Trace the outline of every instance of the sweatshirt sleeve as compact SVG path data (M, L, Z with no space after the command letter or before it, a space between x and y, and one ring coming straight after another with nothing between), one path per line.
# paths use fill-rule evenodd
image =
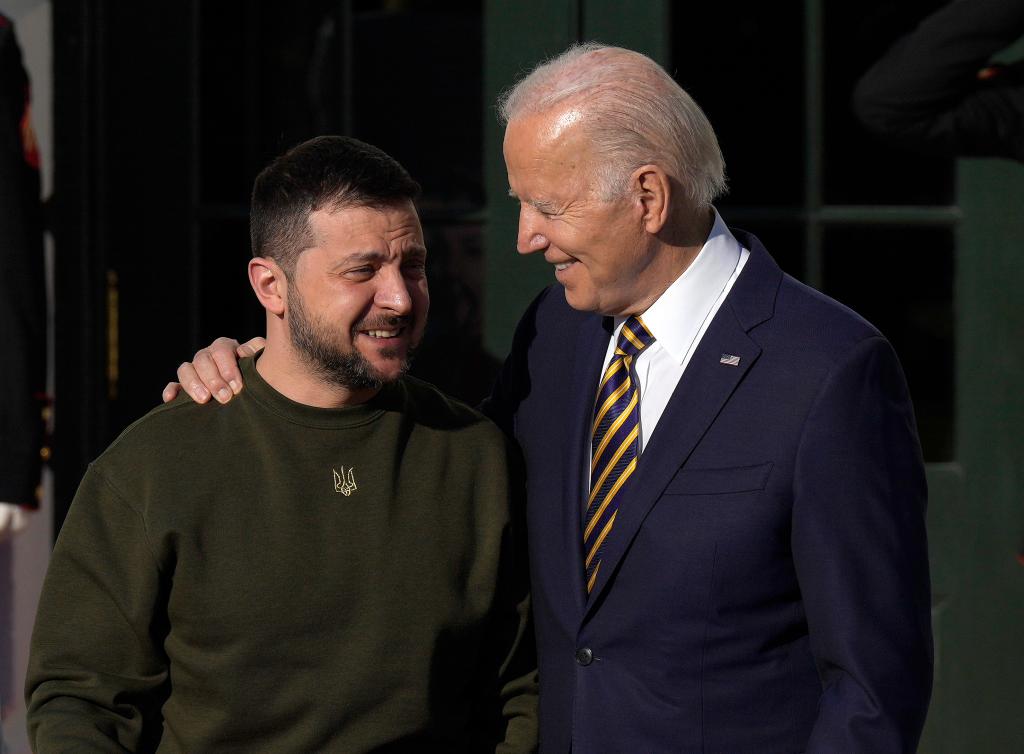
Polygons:
M58 539L47 572L34 626L26 684L29 736L34 751L148 751L154 749L161 733L160 708L168 693L168 661L161 647L167 631L166 606L167 579L151 549L144 518L121 496L94 463L82 481Z

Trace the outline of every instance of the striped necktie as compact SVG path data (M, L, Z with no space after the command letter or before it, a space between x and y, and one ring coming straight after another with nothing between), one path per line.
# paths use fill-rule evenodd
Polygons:
M634 365L638 354L655 339L639 317L630 316L622 326L614 354L604 374L596 401L592 433L591 489L584 520L584 545L587 591L592 591L600 568L602 547L614 524L618 508L616 497L622 487L635 470L637 464L639 425L639 392Z

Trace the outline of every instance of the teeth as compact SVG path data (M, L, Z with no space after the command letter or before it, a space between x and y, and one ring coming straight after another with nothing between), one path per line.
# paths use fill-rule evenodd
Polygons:
M561 263L555 265L556 270L560 271L566 269L574 263L574 261L567 262Z
M376 338L388 338L395 337L399 334L399 330L370 330L365 333L370 336Z

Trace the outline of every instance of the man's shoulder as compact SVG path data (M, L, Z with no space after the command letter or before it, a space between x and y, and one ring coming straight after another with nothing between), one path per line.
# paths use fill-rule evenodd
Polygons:
M540 291L528 306L521 317L517 326L512 346L513 350L539 347L545 352L549 352L555 355L570 347L576 335L586 325L601 322L604 318L602 314L574 309L568 304L563 287L559 284L553 284Z
M567 301L564 288L559 284L551 284L542 290L536 297L526 312L532 313L547 326L577 327L581 323L589 319L602 319L602 315L593 312L574 309Z
M754 338L764 345L800 350L806 354L815 353L828 361L835 360L866 339L883 337L877 327L851 308L782 271L757 239L749 234L742 234L751 255L734 289L732 306L740 318L758 322L750 330ZM762 312L759 317L752 313L759 308ZM758 300L758 304L751 306L751 300Z
M408 412L413 420L420 424L440 429L477 433L498 438L501 434L496 425L478 410L445 393L431 383L407 374L400 381L405 394L404 410Z
M777 314L786 323L792 326L800 323L807 337L820 340L823 347L831 345L842 348L844 343L855 343L871 337L881 337L880 330L860 314L845 304L786 274L780 285Z
M799 364L800 382L807 386L817 385L821 380L870 353L887 352L894 353L892 347L879 329L851 308L788 275L784 275L780 282L773 316L748 334L762 349L761 359L766 367L780 369L780 374L794 374L793 369Z
M142 458L154 460L165 459L169 464L191 452L204 450L207 454L225 441L237 441L238 419L248 401L244 391L225 406L215 402L207 404L197 404L183 392L173 401L157 406L125 428L96 461L101 467L136 462Z

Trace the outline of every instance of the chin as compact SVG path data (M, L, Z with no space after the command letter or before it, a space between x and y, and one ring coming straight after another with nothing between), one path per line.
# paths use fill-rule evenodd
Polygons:
M598 303L596 299L593 295L589 295L576 289L572 289L565 287L564 289L566 300L570 307L579 311L593 312L598 311Z
M401 353L390 354L386 357L378 355L375 357L366 358L370 365L380 378L385 383L393 382L402 376L408 371L409 363L408 355L406 349L402 349Z
M385 361L375 363L371 362L374 368L381 377L387 381L393 381L402 375L406 370L406 360L404 359L389 359Z

